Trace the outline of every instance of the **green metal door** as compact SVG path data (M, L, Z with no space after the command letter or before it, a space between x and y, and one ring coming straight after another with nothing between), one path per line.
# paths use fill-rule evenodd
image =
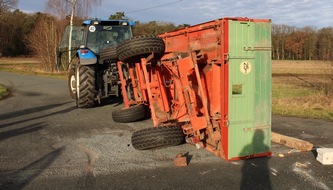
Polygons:
M270 22L255 22L237 21L229 20L229 90L229 98L228 96L229 108L228 114L229 118L228 125L228 159L239 157L254 156L270 152L271 107L271 60L270 56L271 44Z

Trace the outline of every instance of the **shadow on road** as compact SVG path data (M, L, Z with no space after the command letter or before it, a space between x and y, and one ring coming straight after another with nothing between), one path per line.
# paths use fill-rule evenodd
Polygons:
M46 106L43 106L35 108L31 108L20 111L3 114L0 115L0 121L8 120L8 119L16 117L21 117L24 115L30 114L36 112L46 112L46 110L50 109L55 108L62 105L69 103L67 101L66 103L60 104L54 104ZM66 109L38 116L20 120L19 121L11 122L5 124L1 124L0 127L1 128L2 128L30 121L43 118L46 117L59 114L63 114L71 111L77 109L75 106L67 108Z
M47 110L61 106L73 102L65 102L63 103L55 104L39 106L40 107L29 108L18 111L10 112L4 114L0 114L0 121L2 120L6 120L12 118L24 115L29 114L36 112L39 112Z
M0 141L13 137L26 134L28 133L32 133L33 132L38 131L44 128L46 125L42 123L36 123L34 124L28 125L28 126L17 129L15 129L3 132L0 132Z
M30 164L23 168L15 172L13 172L1 177L2 183L1 181L0 189L8 189L6 190L15 189L23 189L33 180L40 174L50 166L61 154L65 149L66 148L62 147L60 148L55 150L46 155Z
M123 99L122 96L118 97L114 96L111 96L107 98L103 98L101 101L101 103L96 105L97 107L101 107L109 105L114 105L115 107L121 105L123 103Z
M262 158L257 158L253 159L245 160L242 168L242 174L240 190L246 190L253 189L260 190L258 189L268 190L272 189L271 185L270 174L268 165L269 157L260 157ZM254 148L253 146L256 146L263 150L269 150L269 149L264 143L264 134L262 130L256 130L251 144L244 147L243 152L247 151Z

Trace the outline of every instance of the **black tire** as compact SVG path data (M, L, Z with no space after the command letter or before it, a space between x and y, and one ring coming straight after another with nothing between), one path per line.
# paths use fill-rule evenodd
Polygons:
M117 50L118 49L114 46L110 46L112 47L108 47L101 49L100 54L99 63L101 63L102 65L103 62L109 60L107 61L111 61L115 62L118 61Z
M136 149L141 150L145 150L149 149L165 147L170 146L175 146L181 144L185 142L185 136L181 127L177 126L159 126L161 127L148 128L134 132L131 139L133 147Z
M76 68L76 85L77 83L76 90L76 104L78 108L90 108L94 106L95 100L95 70L93 66L78 65Z
M112 117L115 122L120 123L126 123L138 121L143 119L146 118L148 106L141 104L139 104L126 109L119 109L112 112Z
M155 59L156 59L160 58L163 54L165 50L165 45L164 41L160 38L155 36L138 36L125 41L120 44L117 48L117 52L119 60L123 62L128 62L135 63L140 62L142 57L146 57L152 53L154 53L154 55Z

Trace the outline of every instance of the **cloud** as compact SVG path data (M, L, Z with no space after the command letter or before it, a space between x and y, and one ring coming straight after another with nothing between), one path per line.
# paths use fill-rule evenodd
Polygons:
M177 24L189 24L193 25L223 17L244 17L255 18L272 19L274 24L285 24L299 27L308 26L315 26L319 28L333 26L333 3L329 0L247 0L184 0L171 4L167 4L178 0L142 0L140 1L134 0L114 1L102 0L102 6L91 9L91 17L98 17L107 18L112 14L119 11L123 11L128 16L134 20L138 20L142 22L154 21L160 21L171 22ZM30 11L41 11L45 10L45 4L47 0L34 0L34 2L21 0L19 3L19 9ZM151 9L147 8L165 4L169 5L156 7ZM137 10L145 9L142 12Z

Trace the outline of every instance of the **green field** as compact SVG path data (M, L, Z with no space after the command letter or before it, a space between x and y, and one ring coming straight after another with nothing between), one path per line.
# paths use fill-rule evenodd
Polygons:
M332 82L330 78L330 72L333 68L330 63L317 61L272 61L272 113L282 115L310 118L316 118L328 120L333 120L333 102L331 97L332 93Z

